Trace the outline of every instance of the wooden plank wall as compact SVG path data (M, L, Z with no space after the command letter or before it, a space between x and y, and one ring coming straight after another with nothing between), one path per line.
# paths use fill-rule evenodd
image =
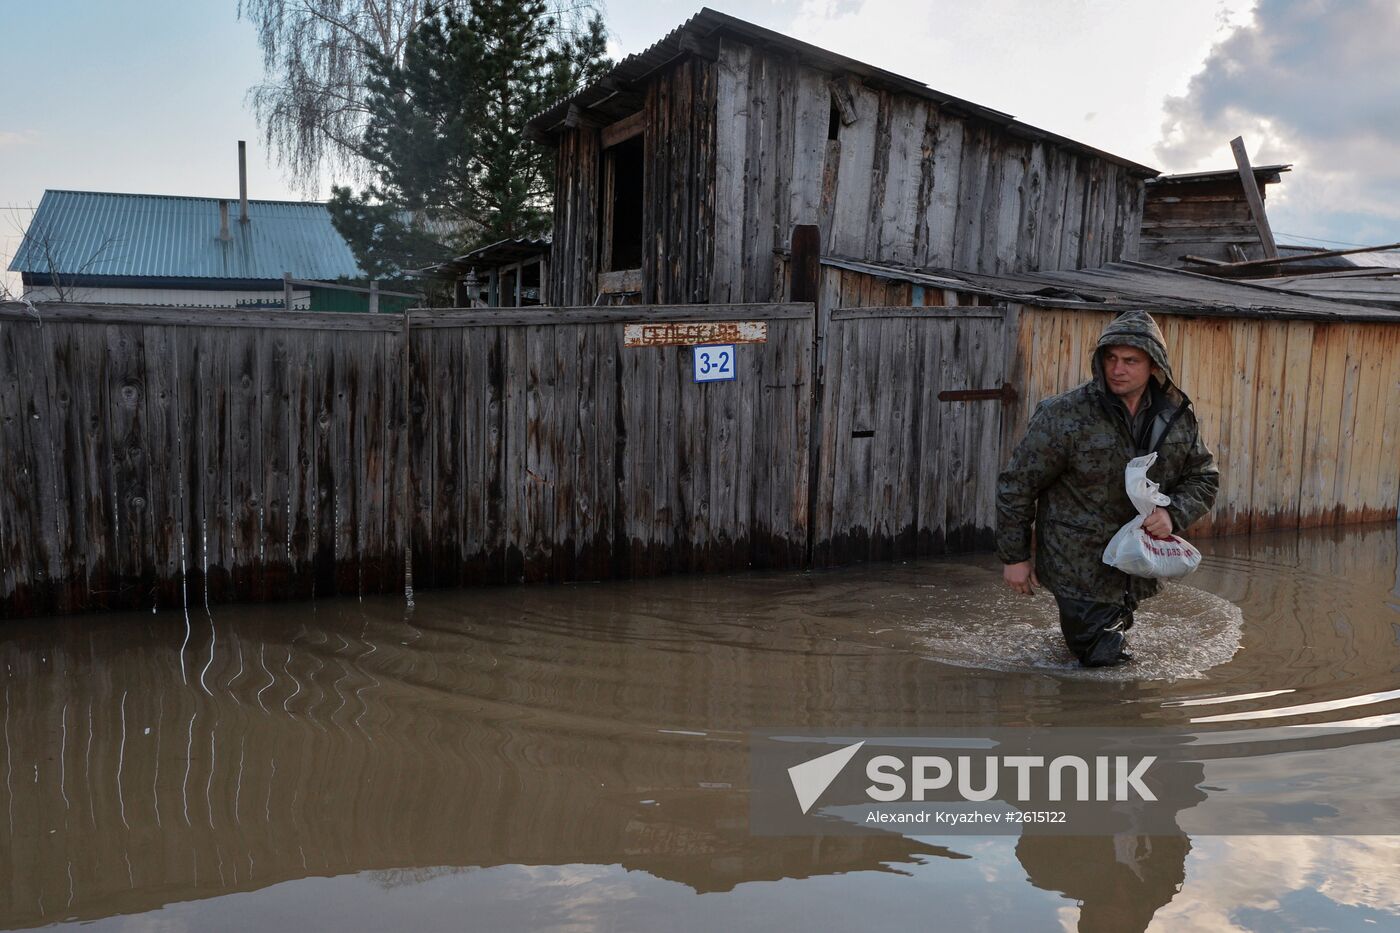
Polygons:
M167 310L45 309L42 325L22 313L0 311L0 617L125 608L402 591L408 550L415 586L585 578L802 564L807 550L812 305L645 309L658 320L768 320L769 341L738 347L738 381L694 384L688 347L623 349L621 325L638 311L593 308L414 314L404 361L404 316L183 312Z
M1000 400L939 401L941 391L1000 387L1003 380L1003 311L989 308L939 309L888 307L833 311L826 334L826 376L823 382L814 561L818 565L917 557L991 546L995 527L995 487L1002 421Z
M709 281L715 244L715 109L717 71L715 63L689 56L648 82L645 95L645 130L646 167L644 180L642 304L704 303L710 296Z
M1189 530L1197 536L1395 519L1400 499L1400 327L1383 324L1193 317L1157 314L1179 382L1195 404L1206 441L1214 451L1221 471L1221 490L1214 512ZM1007 436L1015 442L1037 402L1089 378L1091 354L1110 313L1025 307L1021 310L1012 378L1023 391Z
M580 126L567 130L560 136L556 153L553 234L549 264L549 297L558 306L592 305L596 297L599 256L601 178L599 136L596 128Z
M1232 262L1228 246L1239 246L1250 260L1264 258L1260 237L1242 183L1237 179L1152 185L1147 187L1142 218L1142 229L1138 260L1168 267L1186 266L1180 259L1186 254ZM1266 196L1266 183L1259 181L1258 188L1261 199Z
M646 85L642 107L646 157L643 177L627 180L643 186L642 250L642 293L639 304L703 303L711 300L710 280L717 227L715 212L716 63L697 57L687 57L656 74ZM603 191L600 173L602 152L599 128L580 125L563 131L557 143L553 243L550 262L550 299L560 305L593 305L597 297Z
M1089 267L1136 256L1144 198L1143 179L1117 163L1041 140L1012 136L998 126L942 109L934 102L850 80L857 118L829 139L832 75L801 63L790 55L723 38L715 62L692 54L654 74L643 88L647 156L645 176L643 303L781 301L785 285L778 250L787 249L793 225L819 224L825 254L987 273ZM563 131L558 140L550 295L557 304L592 304L597 296L601 140L597 128L579 124Z
M1089 267L1136 255L1142 212L1143 180L1116 163L1042 142L1011 136L998 127L940 109L936 103L897 92L852 84L857 119L827 140L831 104L828 75L782 54L725 38L719 45L716 129L715 248L710 301L776 300L783 285L771 252L786 245L793 224L819 223L825 254L927 267L944 267L987 273Z

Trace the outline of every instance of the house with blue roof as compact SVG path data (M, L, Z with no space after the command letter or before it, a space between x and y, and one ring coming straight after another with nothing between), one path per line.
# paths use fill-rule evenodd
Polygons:
M49 300L213 308L285 308L284 275L306 282L333 282L364 277L349 246L335 228L324 203L228 199L60 190L47 190L8 269L21 274L25 297L33 301ZM312 288L303 286L291 290L292 308L316 310Z

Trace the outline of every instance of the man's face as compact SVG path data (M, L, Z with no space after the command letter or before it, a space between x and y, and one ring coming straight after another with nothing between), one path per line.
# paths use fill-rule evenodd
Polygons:
M1145 351L1132 346L1110 346L1104 350L1102 361L1105 377L1110 391L1120 397L1132 397L1142 392L1152 374L1153 364Z

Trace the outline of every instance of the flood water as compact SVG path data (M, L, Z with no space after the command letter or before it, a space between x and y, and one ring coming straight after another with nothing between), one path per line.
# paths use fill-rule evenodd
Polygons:
M1395 524L1205 541L1202 570L1140 611L1132 667L1106 672L1078 671L1063 653L1049 596L1032 600L1005 592L990 556L805 574L762 574L418 594L414 607L390 598L12 622L3 627L4 839L0 846L0 928L79 924L90 930L774 930L807 929L1372 930L1400 926L1400 837L1218 836L1055 838L902 836L762 837L749 833L747 733L769 727L914 729L956 723L1006 726L1393 722L1400 709L1400 572Z

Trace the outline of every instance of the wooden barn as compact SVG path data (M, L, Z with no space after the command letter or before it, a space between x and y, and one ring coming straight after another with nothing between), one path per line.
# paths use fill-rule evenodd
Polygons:
M819 225L824 255L991 273L1079 268L1136 256L1146 182L1157 171L1017 121L1003 113L935 91L926 85L705 8L649 49L624 59L604 78L537 115L527 127L533 139L557 146L556 198L549 292L554 305L589 305L621 293L640 304L775 301L785 296L780 257L795 225Z

